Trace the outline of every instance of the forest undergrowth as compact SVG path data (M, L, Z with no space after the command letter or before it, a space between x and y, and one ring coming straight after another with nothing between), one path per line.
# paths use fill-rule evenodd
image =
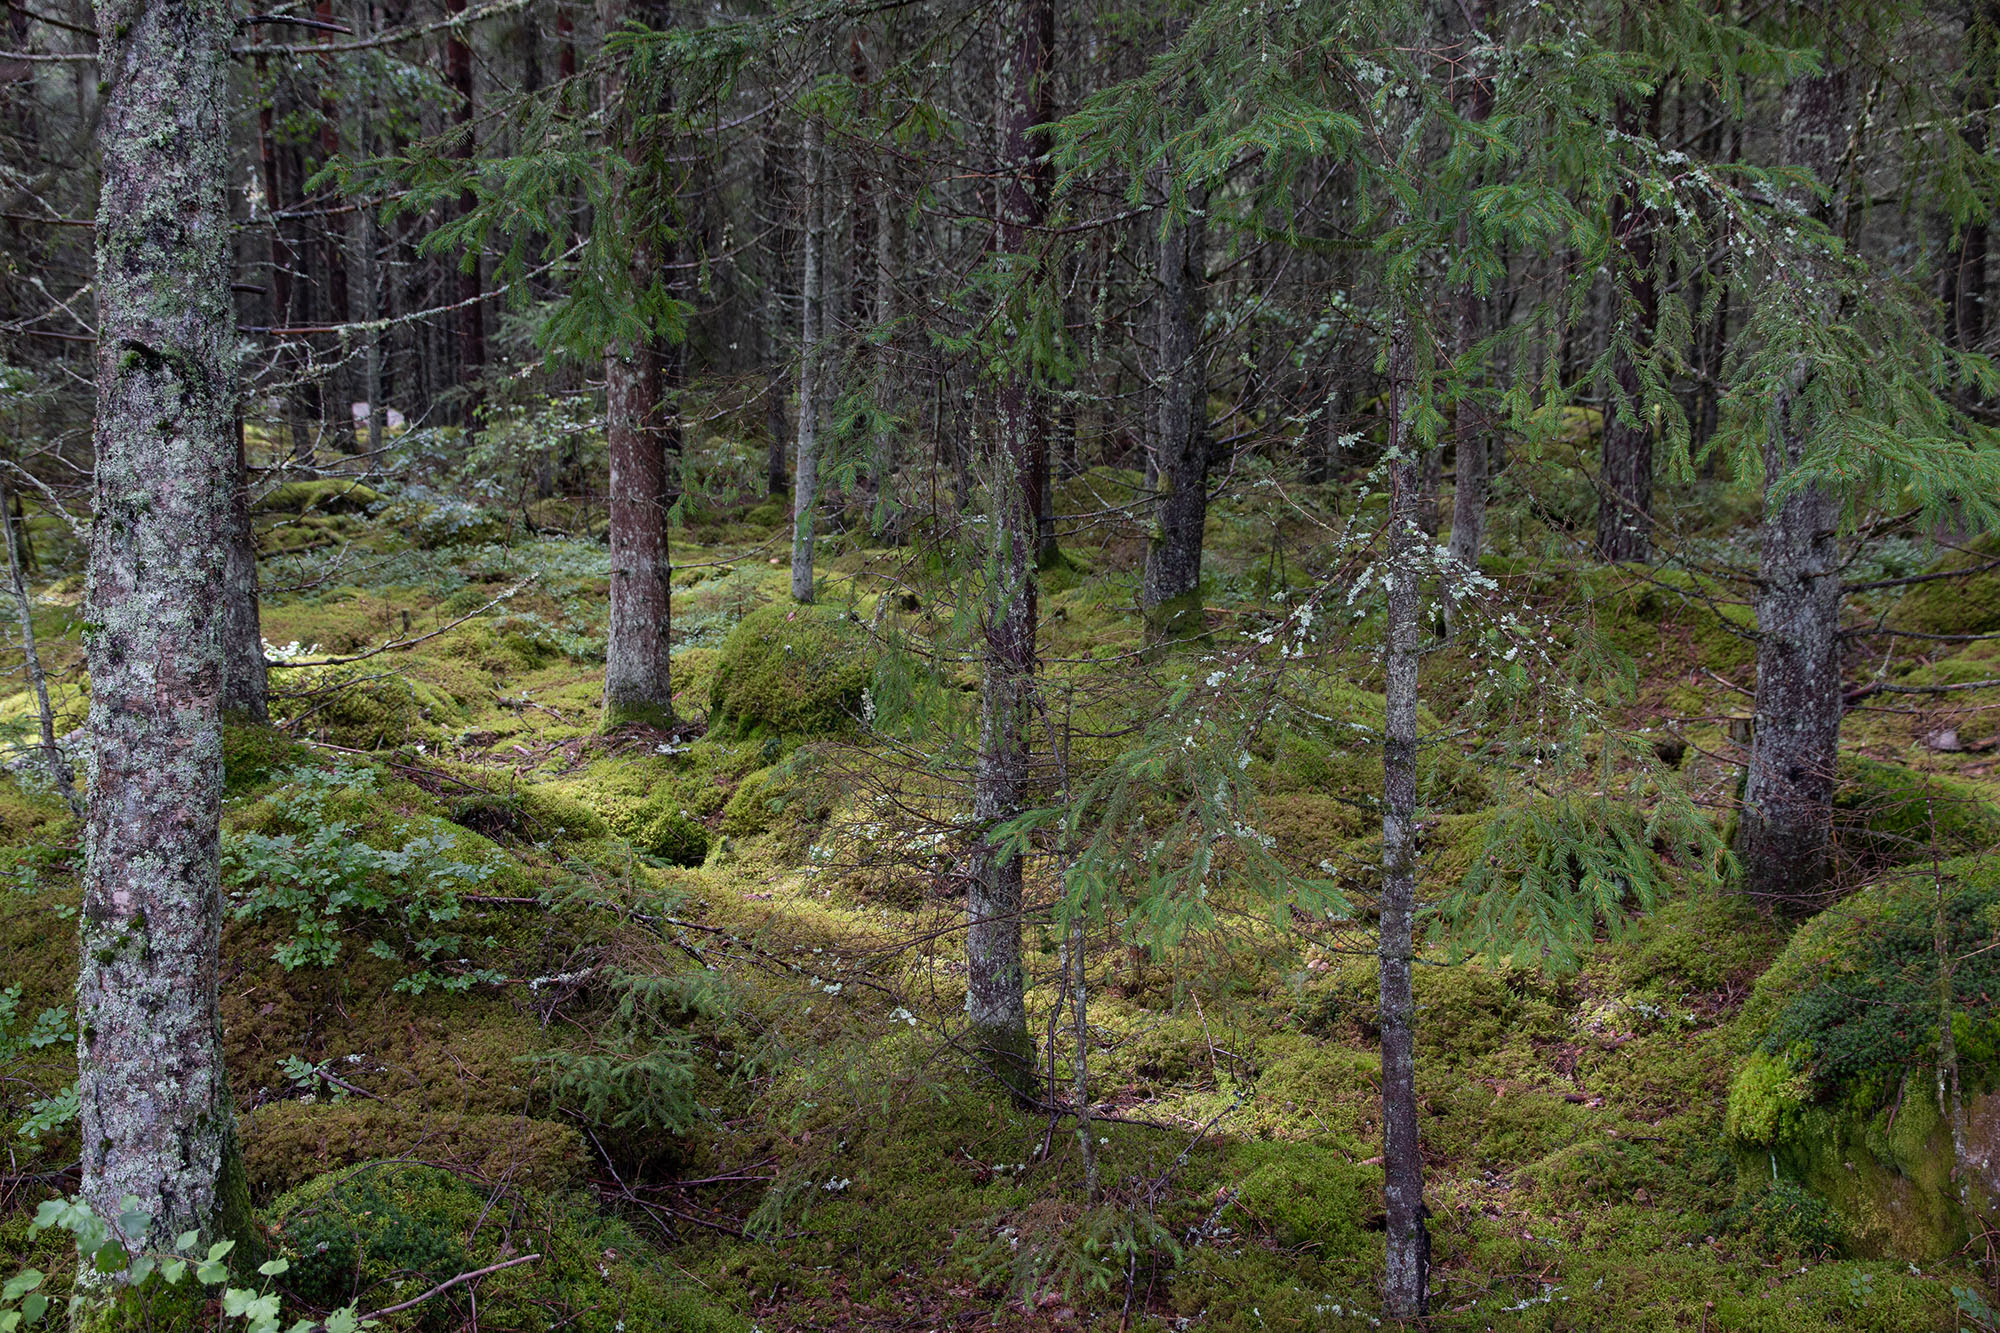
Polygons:
M1357 1328L1379 1326L1383 1213L1375 968L1368 911L1284 910L1220 889L1208 917L1165 950L1113 913L1071 938L1055 924L1057 857L1030 859L1026 950L1044 1104L1019 1107L956 1042L964 994L952 771L874 724L906 666L884 647L896 629L958 614L948 575L908 548L831 534L816 607L789 602L788 515L771 502L718 501L675 531L675 727L599 730L608 554L587 510L551 501L514 512L412 487L395 494L332 476L271 488L258 516L274 723L226 733L224 1035L250 1185L288 1311L386 1307L457 1273L497 1266L383 1326L503 1329ZM1600 918L1574 958L1467 951L1433 928L1417 974L1419 1077L1437 1328L1881 1330L1982 1327L1991 1254L1934 1207L1936 1103L1909 1074L1910 1034L1861 1031L1815 985L1828 963L1897 976L1894 933L1842 934L1839 911L1799 930L1714 887L1712 859L1638 821L1622 835L1654 844L1658 883ZM1509 603L1600 645L1631 674L1589 697L1721 826L1740 759L1747 616L1696 573L1585 563L1546 514L1535 542L1504 535L1485 568ZM1209 518L1206 642L1149 654L1135 594L1143 536L1125 519L1073 531L1042 582L1044 693L1085 769L1108 720L1144 710L1310 590L1312 529L1224 499ZM77 823L29 764L0 785L0 1101L9 1129L0 1253L67 1282L66 1240L28 1227L38 1201L72 1186ZM1879 920L1897 920L1896 874L1941 863L1978 890L1960 931L1972 949L2000 897L1999 690L1857 705L1844 734L1842 858ZM1356 647L1312 697L1334 730L1265 732L1241 756L1269 853L1364 904L1380 854L1380 664ZM1487 688L1463 637L1431 657L1424 901L1436 908L1469 883L1498 895L1570 817L1614 828L1630 815L1573 768L1505 815L1491 765L1441 721ZM63 732L83 717L77 552L43 519L33 610ZM1877 609L1949 634L1994 629L1997 574L1885 592ZM1930 684L1990 677L1998 644L1899 643L1883 678ZM1971 1091L1988 1089L2000 1038L1973 963L1960 1051ZM1786 1050L1852 1033L1854 1080L1814 1089ZM1082 947L1090 1119L1079 1130L1069 948ZM1099 467L1064 482L1066 509L1136 480ZM1877 553L1890 575L1928 569L1936 553L1918 541ZM1483 878L1498 821L1520 864ZM0 722L28 735L33 698L0 700ZM1300 512L1338 509L1336 487L1301 487ZM1102 1189L1086 1199L1083 1134Z

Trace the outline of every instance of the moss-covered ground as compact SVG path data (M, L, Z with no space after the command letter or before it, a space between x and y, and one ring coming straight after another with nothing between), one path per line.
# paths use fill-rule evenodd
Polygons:
M1376 994L1366 915L1280 919L1234 902L1170 950L1149 952L1108 922L1088 936L1088 1053L1101 1200L1085 1203L1076 1121L1014 1107L949 1040L962 1000L955 842L964 797L949 759L972 711L973 662L933 663L925 686L877 643L903 626L943 636L968 613L948 571L910 549L829 536L819 608L791 607L776 505L726 498L676 533L675 710L693 729L599 728L607 560L599 515L513 516L333 478L284 484L260 504L274 726L229 730L222 1013L253 1198L292 1272L279 1282L301 1317L350 1300L379 1309L460 1271L540 1255L393 1319L389 1327L510 1329L1375 1328L1382 1228ZM1438 1329L1957 1329L1954 1286L1987 1289L1961 1218L1927 1220L1917 1254L1874 1218L1896 1190L1936 1190L1935 1103L1870 1158L1875 1184L1829 1182L1882 1107L1811 1087L1765 1048L1787 1002L1819 982L1832 929L1762 916L1666 855L1651 912L1620 901L1564 969L1533 955L1461 958L1435 936L1418 975L1420 1082ZM1511 597L1632 668L1590 696L1665 763L1698 807L1721 810L1734 785L1750 658L1741 594L1703 572L1593 568L1564 557L1553 520L1506 518L1489 571ZM61 1273L60 1248L26 1233L33 1201L73 1183L74 1127L38 1111L69 1079L68 1044L27 1040L38 1015L70 1004L77 826L28 767L0 781L0 948L11 1006L0 1010L0 1112L9 1122L0 1255ZM1991 858L2000 839L2000 690L1876 696L1849 715L1842 804L1843 873L1869 883L1930 857ZM1359 651L1312 697L1319 729L1262 737L1242 762L1275 858L1365 894L1379 845L1380 667ZM1138 526L1100 521L1069 535L1040 607L1050 692L1079 730L1160 697L1181 667L1138 656ZM1496 772L1446 722L1482 695L1482 667L1457 648L1428 662L1429 898L1441 901L1488 856ZM1212 514L1205 600L1216 639L1265 624L1308 585L1313 527L1231 498ZM78 582L52 541L34 607L64 731L83 716ZM1031 1017L1060 1103L1074 1070L1057 935L1038 916L1028 927ZM1926 640L1890 645L1881 680L1932 685L1996 675L2000 643ZM1950 600L1926 583L1906 596L1927 633L1984 631L1987 584ZM877 744L868 723L896 694L929 711L936 746ZM1137 478L1100 468L1067 482L1066 510L1101 512ZM0 728L27 737L32 700L0 698ZM1891 589L1857 611L1894 618L1905 594ZM1028 894L1046 908L1054 874L1035 861ZM1993 1041L1968 1044L1969 1087L1993 1056Z

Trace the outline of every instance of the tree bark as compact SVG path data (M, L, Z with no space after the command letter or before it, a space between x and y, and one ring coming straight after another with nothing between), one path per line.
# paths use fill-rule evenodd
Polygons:
M1207 425L1207 384L1198 344L1205 265L1200 199L1195 199L1185 222L1169 222L1158 244L1158 332L1160 364L1159 395L1155 417L1158 435L1149 453L1155 463L1153 485L1155 506L1140 599L1148 642L1157 644L1201 634L1205 626L1200 603L1200 582L1211 449Z
M1455 462L1452 519L1447 548L1456 563L1475 569L1482 554L1490 476L1490 445L1483 416L1469 393L1461 393L1454 415ZM1459 113L1468 120L1482 121L1492 112L1493 94L1491 70L1474 54L1464 56L1466 76L1457 100ZM1469 281L1458 292L1455 335L1457 353L1463 358L1475 346L1487 321L1486 302ZM1466 12L1468 42L1482 42L1497 0L1473 0Z
M788 229L785 222L779 157L782 150L775 141L779 123L775 114L768 121L760 153L760 180L763 203L772 210L767 241L763 249L763 276L760 310L761 351L765 369L764 413L768 440L766 467L768 495L774 497L784 496L792 487L788 456L791 437L786 408L790 390L787 360L784 353L783 281Z
M1650 558L1651 507L1654 478L1654 429L1645 419L1638 362L1634 351L1621 351L1614 359L1615 394L1604 421L1595 544L1599 558L1608 562L1644 562ZM1657 296L1654 275L1655 242L1653 216L1628 185L1614 203L1610 225L1624 263L1628 317L1632 338L1651 342L1657 321ZM1655 93L1648 114L1650 136L1657 137L1661 98ZM1637 120L1630 107L1625 107L1623 120Z
M234 422L229 521L227 530L221 630L224 671L222 710L254 723L268 723L268 670L261 633L256 538L251 516L243 420L239 409Z
M88 656L94 765L87 823L77 1004L82 1197L115 1227L126 1195L153 1219L153 1236L248 1234L248 1199L234 1129L218 1023L220 728L225 543L233 505L236 336L229 287L229 6L220 0L100 0L103 77L110 83L101 129L102 186L97 223L97 393L95 501L90 552Z
M807 178L801 285L801 334L794 483L791 589L795 602L810 603L814 600L814 553L816 510L818 499L818 385L824 316L823 235L825 204L825 177L821 128L816 119L807 119L803 157Z
M1771 489L1801 462L1820 427L1809 401L1812 365L1803 358L1794 368L1773 412L1773 426L1764 446L1766 506L1760 529L1760 580L1756 608L1759 636L1751 750L1735 850L1742 866L1744 890L1761 902L1803 911L1823 902L1832 872L1832 801L1842 709L1839 645L1838 498L1826 483L1816 482L1793 490L1781 499L1771 498ZM1796 80L1785 92L1783 138L1785 161L1811 169L1822 182L1830 181L1845 137L1845 77L1837 72ZM1819 211L1816 198L1803 196L1802 205Z
M1415 1010L1411 977L1418 863L1416 775L1421 603L1419 558L1428 541L1419 521L1420 479L1416 445L1406 425L1412 361L1407 315L1397 314L1388 351L1390 423L1390 506L1386 571L1383 875L1378 947L1387 1252L1384 1286L1387 1314L1398 1319L1418 1318L1426 1312L1429 1249L1415 1086Z
M662 358L651 337L641 334L618 339L606 352L609 537L611 570L603 723L606 729L636 723L666 728L674 722L670 657L671 589L667 515L671 502L667 461L668 432L662 422ZM605 95L618 143L632 170L621 186L620 211L631 220L626 295L635 304L659 282L660 249L652 219L662 200L646 197L665 188L646 167L649 147L641 142L639 96L616 70L607 76ZM607 33L621 27L632 14L622 0L610 0L604 11Z
M1034 559L1039 486L1036 464L1039 409L1031 364L1014 365L998 388L998 428L991 468L991 534L982 629L981 720L973 808L977 837L967 892L968 1032L988 1070L1022 1103L1036 1099L1035 1046L1027 1027L1022 959L1023 860L1018 850L1004 850L991 840L994 828L1018 817L1025 808L1037 660L1038 580ZM1002 11L1004 42L997 83L1001 183L998 191L999 249L1006 262L1026 263L1034 232L1046 219L1045 136L1035 128L1046 123L1054 22L1051 0L1018 0Z
M479 386L486 362L486 343L483 310L483 285L480 254L475 250L460 261L457 280L459 365L463 395L462 424L467 433L477 432L484 395ZM455 27L447 38L445 48L447 82L455 94L454 121L463 131L455 147L455 155L470 165L476 149L472 127L476 109L471 47ZM462 192L459 203L461 216L469 215L477 206L477 194L469 188ZM447 12L455 16L465 13L466 0L447 0Z

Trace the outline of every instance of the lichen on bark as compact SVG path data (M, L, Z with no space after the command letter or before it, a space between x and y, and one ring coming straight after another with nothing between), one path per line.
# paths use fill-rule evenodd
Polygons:
M151 1217L154 1238L192 1229L214 1237L245 1220L229 1204L235 1142L217 1015L224 561L235 473L235 338L229 291L228 133L230 8L220 0L103 0L96 9L108 92L100 128L102 187L97 221L98 383L95 496L89 575L92 764L77 997L83 1196L103 1216L115 1218L128 1195Z

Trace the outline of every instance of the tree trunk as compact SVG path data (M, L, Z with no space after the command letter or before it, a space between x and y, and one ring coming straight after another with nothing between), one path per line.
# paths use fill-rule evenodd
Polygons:
M1595 544L1599 558L1608 562L1645 562L1650 556L1654 429L1645 418L1638 361L1634 351L1620 351L1613 360L1615 392L1604 421ZM1614 201L1611 230L1622 255L1630 337L1636 342L1651 343L1657 321L1654 220L1649 209L1628 190ZM1651 100L1646 132L1657 138L1661 100L1657 93ZM1629 106L1622 109L1621 120L1637 120Z
M87 640L94 767L87 825L78 988L78 1080L83 1198L115 1227L127 1195L153 1220L153 1236L248 1234L248 1202L224 1068L217 1011L223 587L233 496L236 336L229 287L230 8L220 0L101 0L96 13L108 96L100 129L102 188L98 216L96 465Z
M252 523L243 421L240 409L234 420L229 524L227 529L221 631L224 672L222 710L259 724L268 722L268 669L263 649L260 618L256 534Z
M1153 445L1155 508L1141 590L1141 601L1148 641L1157 644L1201 634L1205 627L1200 604L1200 582L1211 449L1206 420L1207 384L1198 344L1205 265L1200 200L1195 199L1186 222L1170 222L1158 243L1158 338L1161 369L1155 418L1157 437Z
M998 389L998 429L991 469L991 534L983 624L980 733L973 806L976 836L967 898L968 1032L989 1071L1024 1104L1036 1099L1035 1048L1027 1027L1022 959L1023 860L1018 850L1003 850L991 841L992 829L1018 817L1025 808L1037 656L1038 580L1034 562L1038 492L1035 443L1040 429L1032 365L1014 365ZM1005 38L997 81L1001 182L998 193L999 251L1012 262L1023 263L1046 216L1045 135L1036 131L1048 118L1054 19L1051 0L1019 0L1002 11Z
M770 208L769 239L763 250L763 274L760 328L765 376L764 409L768 443L766 466L768 495L781 497L790 490L792 481L788 459L791 434L787 421L786 405L790 390L783 335L783 279L787 241L779 158L781 150L775 140L779 124L775 115L768 121L760 156L760 182L763 203Z
M483 311L483 290L480 255L476 249L459 261L456 293L461 389L464 395L461 422L468 434L478 431L483 395L479 385L487 357ZM445 45L447 82L455 94L454 121L462 130L453 152L469 165L476 155L472 124L476 112L471 48L458 29L451 29ZM477 194L469 188L462 192L459 205L461 216L469 215L477 206ZM455 16L465 13L466 0L447 0L447 12Z
M807 179L801 286L801 334L794 485L791 591L795 602L810 603L814 600L814 551L816 508L818 500L818 393L824 296L822 276L825 179L821 128L816 119L807 119L803 157Z
M667 519L669 505L666 432L662 429L661 358L652 340L644 335L618 340L606 353L609 536L611 571L603 724L606 729L636 723L665 728L674 722L670 659L671 590ZM621 214L632 219L627 297L636 303L659 282L660 255L651 218L661 202L644 196L663 187L646 168L648 149L640 140L636 92L617 71L607 76L605 95L617 140L632 170L620 187ZM607 32L621 27L629 16L625 4L612 0L604 12Z
M1490 450L1485 421L1470 393L1461 393L1454 415L1455 467L1453 504L1448 549L1456 563L1476 569L1483 547L1490 474ZM1487 64L1469 53L1465 56L1466 74L1458 100L1458 112L1469 121L1484 121L1492 111L1493 85ZM1458 292L1455 335L1457 354L1463 358L1477 344L1487 320L1486 301L1469 281ZM1470 44L1482 41L1497 0L1473 0L1465 14Z
M1386 1314L1402 1320L1426 1313L1429 1250L1415 1086L1415 1011L1411 977L1418 863L1416 775L1421 602L1419 558L1428 541L1418 521L1419 464L1407 422L1412 356L1407 316L1399 314L1392 329L1388 358L1391 434L1390 509L1386 573L1383 877L1378 946L1387 1252L1385 1283Z
M1794 490L1780 501L1769 498L1772 487L1801 462L1821 427L1807 402L1812 373L1811 362L1800 360L1777 404L1764 450L1767 503L1761 526L1760 577L1756 608L1759 633L1753 735L1736 846L1746 891L1761 902L1801 910L1821 903L1832 871L1832 801L1842 709L1839 643L1838 496L1820 481ZM1785 92L1783 139L1786 162L1811 169L1822 183L1830 181L1845 137L1845 79L1839 72L1796 80ZM1809 194L1801 206L1819 207Z
M57 740L46 675L39 656L32 615L32 605L25 577L27 562L24 515L19 514L4 477L0 474L0 524L4 524L10 582L22 634L24 666L36 702L41 752L50 780L74 815L81 815L84 809L75 785L71 760Z

